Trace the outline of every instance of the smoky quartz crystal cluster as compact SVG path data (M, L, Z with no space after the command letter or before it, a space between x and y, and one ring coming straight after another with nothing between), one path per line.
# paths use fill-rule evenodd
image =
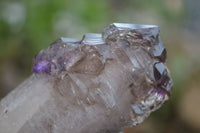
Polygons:
M25 83L15 90L1 102L0 107L4 112L0 112L0 124L1 130L6 132L27 133L41 132L60 133L104 133L111 132L115 133L120 131L127 127L136 125L140 123L154 111L163 105L169 98L171 94L173 84L166 63L166 50L161 41L159 34L159 27L154 25L143 25L120 23L113 23L104 29L102 34L90 33L85 34L82 39L62 38L58 39L48 47L37 54L34 59L33 66L33 75L30 79L31 82ZM15 122L11 128L9 128L9 122ZM38 84L31 85L36 82Z
M113 23L104 29L102 34L90 33L85 34L82 39L62 38L59 39L49 46L47 49L43 50L35 57L33 69L35 73L52 75L60 79L64 79L66 86L55 85L63 91L67 86L71 91L65 93L80 93L81 97L83 97L81 101L85 104L94 105L92 104L100 103L111 109L119 107L121 112L125 109L127 110L132 109L126 115L118 119L124 120L131 125L136 125L140 123L153 111L159 108L163 103L169 99L173 83L166 65L166 50L161 41L159 34L159 27L154 25L143 25L120 23ZM74 101L76 105L80 103ZM71 94L62 94L66 96ZM125 117L130 117L130 119L126 119Z

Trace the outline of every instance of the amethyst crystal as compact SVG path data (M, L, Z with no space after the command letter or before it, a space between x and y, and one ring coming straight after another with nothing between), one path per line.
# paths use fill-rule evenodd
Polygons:
M51 66L50 62L46 61L47 60L43 60L38 62L33 66L33 72L38 73L50 73L51 71Z
M35 109L33 114L27 111L28 122L24 117L16 132L37 132L48 132L48 131L56 133L71 132L76 133L117 132L128 126L136 125L140 123L154 111L163 105L169 98L171 94L172 84L172 80L166 65L166 50L161 42L159 34L159 27L154 25L143 25L114 23L105 28L102 34L95 34L93 33L85 34L82 40L67 38L61 38L56 41L47 48L39 52L34 59L33 70L39 78L44 75L51 78L46 81L50 83L50 87L32 90L35 91L45 91L45 93L36 93L38 98L44 101L39 104L33 104L31 108Z

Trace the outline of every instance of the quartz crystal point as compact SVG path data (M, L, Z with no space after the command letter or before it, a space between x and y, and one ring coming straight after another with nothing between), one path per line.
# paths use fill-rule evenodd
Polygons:
M159 27L154 25L142 25L118 23L114 23L105 28L102 34L89 33L84 35L82 40L69 38L61 38L57 40L47 48L39 52L35 57L33 65L33 70L34 74L2 100L0 106L0 132L4 133L91 133L118 132L122 130L126 127L134 126L140 123L154 111L163 105L169 98L171 94L172 84L172 80L169 74L169 71L166 66L166 51L160 39L159 32Z

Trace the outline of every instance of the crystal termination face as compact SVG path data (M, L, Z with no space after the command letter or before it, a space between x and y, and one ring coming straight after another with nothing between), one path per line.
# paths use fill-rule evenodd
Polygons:
M47 48L39 52L35 57L33 65L33 72L37 74L46 74L56 78L62 83L62 79L70 85L62 86L56 85L62 89L72 89L77 87L81 90L77 92L84 92L84 94L78 94L72 93L75 95L84 95L81 102L87 104L88 101L90 105L101 103L109 110L113 110L117 108L117 113L128 112L120 117L121 121L114 124L117 125L122 124L132 126L140 123L149 116L151 112L156 110L168 100L171 94L173 83L168 69L166 66L166 50L161 41L159 34L159 27L154 25L142 25L118 23L113 23L104 29L102 34L90 33L84 35L83 39L61 38L57 40ZM82 90L87 90L86 93Z

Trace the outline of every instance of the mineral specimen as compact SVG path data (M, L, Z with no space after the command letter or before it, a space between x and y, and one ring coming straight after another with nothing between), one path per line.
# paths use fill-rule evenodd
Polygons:
M61 38L56 41L47 48L39 52L34 59L33 68L34 73L31 77L2 100L0 106L0 128L2 132L17 133L33 133L37 132L46 133L97 133L116 132L120 131L126 127L134 126L140 123L169 99L173 83L166 65L166 51L161 42L159 34L159 27L154 25L142 25L118 23L114 23L105 28L102 34L97 34L91 33L85 34L82 40L67 38Z

